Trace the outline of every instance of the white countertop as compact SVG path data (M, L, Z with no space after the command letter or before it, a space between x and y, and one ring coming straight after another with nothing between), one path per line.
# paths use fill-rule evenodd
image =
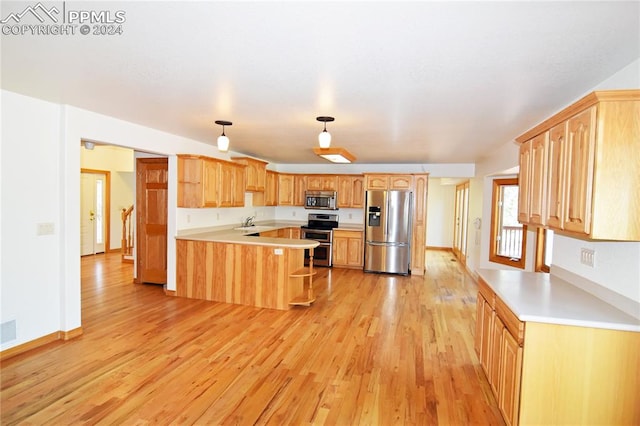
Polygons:
M195 230L186 230L179 232L175 239L198 241L218 242L225 243L251 245L271 246L300 249L314 248L318 246L319 242L312 240L282 238L251 236L249 234L264 232L285 228L301 226L299 222L272 221L268 222L256 223L256 229L248 230L236 230L229 226L208 228Z
M640 332L640 320L631 316L591 294L555 276L544 273L481 269L479 275L520 320L526 322L536 322Z

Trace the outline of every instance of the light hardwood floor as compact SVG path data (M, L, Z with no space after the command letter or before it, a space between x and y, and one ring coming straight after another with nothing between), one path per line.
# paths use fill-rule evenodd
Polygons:
M433 425L504 424L473 348L473 340L477 286L447 251L427 251L427 276L404 277L363 273L355 270L321 268L316 280L317 299L311 307L281 311L164 296L161 286L131 284L132 265L120 263L119 255L98 255L82 259L82 336L66 342L57 342L1 362L1 424L14 424L301 424L376 425L407 424Z

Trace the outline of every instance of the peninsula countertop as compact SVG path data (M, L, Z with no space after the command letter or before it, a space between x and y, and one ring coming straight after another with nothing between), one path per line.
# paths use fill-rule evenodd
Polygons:
M240 228L240 226L225 226L195 229L181 230L175 238L181 240L204 241L237 244L271 246L301 249L314 248L318 246L319 242L312 240L269 237L252 236L252 234L293 227L299 227L306 224L306 222L288 221L269 221L265 222L257 222L255 226Z
M611 329L627 331L640 332L640 320L618 309L593 295L566 281L550 274L514 271L480 269L479 274L482 279L521 321L526 321L576 326Z

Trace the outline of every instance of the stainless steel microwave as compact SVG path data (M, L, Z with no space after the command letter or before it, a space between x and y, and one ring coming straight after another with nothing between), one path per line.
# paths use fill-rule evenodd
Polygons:
M308 209L335 210L337 210L337 191L305 191L305 208Z

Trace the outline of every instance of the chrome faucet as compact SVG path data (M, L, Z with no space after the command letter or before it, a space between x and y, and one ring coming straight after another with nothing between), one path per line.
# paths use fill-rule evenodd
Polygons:
M243 225L244 227L253 226L254 226L253 221L255 217L256 216L252 216L248 217L244 220Z

